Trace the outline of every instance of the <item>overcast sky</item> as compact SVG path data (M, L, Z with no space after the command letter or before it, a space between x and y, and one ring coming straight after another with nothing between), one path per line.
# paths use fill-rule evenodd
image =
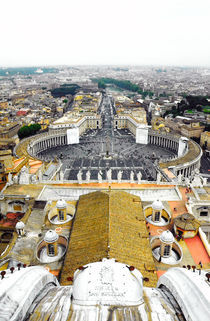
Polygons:
M0 66L56 65L93 64L149 64L172 65L191 65L210 66L210 0L104 0L0 0Z

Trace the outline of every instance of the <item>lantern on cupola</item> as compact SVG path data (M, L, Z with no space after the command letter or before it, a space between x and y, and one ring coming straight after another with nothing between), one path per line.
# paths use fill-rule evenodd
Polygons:
M47 251L47 255L50 256L57 256L58 250L58 240L59 236L58 235L55 231L51 230L49 230L45 235L44 240L46 243Z
M162 202L159 200L157 200L153 202L152 205L152 221L155 222L160 222L161 220L163 208L164 208Z
M66 204L65 200L58 200L56 204L57 212L57 216L59 221L66 221L67 217L67 202Z

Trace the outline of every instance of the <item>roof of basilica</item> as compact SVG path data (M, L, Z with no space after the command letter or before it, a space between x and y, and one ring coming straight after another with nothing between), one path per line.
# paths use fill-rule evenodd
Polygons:
M148 286L155 286L157 279L153 258L149 241L149 237L141 204L140 198L122 191L112 191L108 192L96 192L81 196L79 200L77 211L65 260L61 275L61 284L66 285L73 283L66 278L73 277L74 273L77 268L91 262L96 262L106 258L114 258L120 262L126 262L129 266L134 266L142 273L143 277L149 278Z

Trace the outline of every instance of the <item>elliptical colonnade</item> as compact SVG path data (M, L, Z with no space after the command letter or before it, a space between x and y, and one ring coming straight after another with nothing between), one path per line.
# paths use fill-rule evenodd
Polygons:
M57 134L46 134L43 138L43 136L31 142L28 146L28 152L31 156L35 156L40 152L49 148L55 147L58 146L62 146L67 144L67 136L68 135L59 133Z
M173 135L167 134L168 135L162 134L160 134L152 130L149 130L148 135L148 143L150 144L159 146L173 151L176 153L178 153L179 145L179 137Z
M195 142L191 140L190 142L191 142L192 147L189 147L189 143L187 143L187 147L185 153L179 157L177 155L177 158L173 161L178 163L172 166L168 166L169 170L170 168L176 176L182 175L184 177L190 177L193 173L195 170L200 168L200 160L202 156L202 150L200 146ZM175 152L178 154L180 140L181 136L176 136L169 134L161 134L149 129L148 138L148 142L149 144L153 144L161 147L166 148ZM180 159L184 157L188 153L192 154L192 158L191 156L186 163L183 159L183 163L178 162L178 159ZM195 153L192 153L189 149L193 147L195 151ZM165 169L167 166L167 161L163 162L164 164L165 162Z
M57 132L56 134L52 133L42 136L38 137L30 143L27 150L32 157L37 155L40 152L49 148L66 145L67 143L67 134L63 132ZM177 177L180 174L185 177L190 177L195 170L200 168L200 160L202 155L202 151L200 147L197 143L191 141L196 149L198 154L192 155L196 157L192 157L186 162L180 163L180 162L176 164L170 168ZM178 154L180 136L176 136L169 134L161 134L149 129L148 136L148 143L158 146L171 150L177 154ZM188 146L187 146L185 154L178 158L178 155L175 161L185 156L189 151ZM164 168L171 166L167 166L167 161L163 162L165 164Z

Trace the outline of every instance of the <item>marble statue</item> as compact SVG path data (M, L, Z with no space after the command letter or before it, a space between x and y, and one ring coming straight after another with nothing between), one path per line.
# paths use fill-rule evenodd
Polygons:
M121 183L122 177L122 175L123 171L119 170L117 175L118 183Z
M9 185L12 185L13 183L13 177L11 173L9 173L8 176L8 181Z
M194 168L196 169L194 171L195 175L199 175L200 171L198 168Z
M137 174L138 184L141 184L142 174L140 170Z
M62 170L60 170L60 181L63 181L64 179L64 174Z
M188 203L191 204L193 203L192 197L188 197Z
M40 170L38 174L38 177L39 181L42 181L42 171Z
M107 172L107 179L110 184L112 181L112 169L110 168Z
M130 183L134 183L134 172L132 170L130 173Z
M23 166L20 172L19 184L29 184L30 182L30 176L28 168L25 166Z
M181 171L178 176L178 183L181 184L182 182L182 176Z
M193 179L192 181L192 185L193 187L197 187L202 188L203 186L203 178L198 174L196 174Z
M90 181L90 173L89 169L86 173L86 182L89 183Z
M82 184L82 172L80 169L79 172L77 174L77 179L79 184ZM87 172L86 174L86 180L87 178Z
M99 170L98 175L98 182L101 183L102 183L102 172L103 171Z
M188 187L190 184L190 179L187 177L185 177L185 183Z
M161 174L159 171L157 174L157 179L156 180L157 184L160 184L162 175Z
M37 181L36 177L37 176L33 175L32 174L31 179L32 184L35 184Z
M203 185L206 186L207 184L207 178L205 177L203 177Z
M14 184L18 184L19 177L17 176L19 175L15 175L13 179Z

